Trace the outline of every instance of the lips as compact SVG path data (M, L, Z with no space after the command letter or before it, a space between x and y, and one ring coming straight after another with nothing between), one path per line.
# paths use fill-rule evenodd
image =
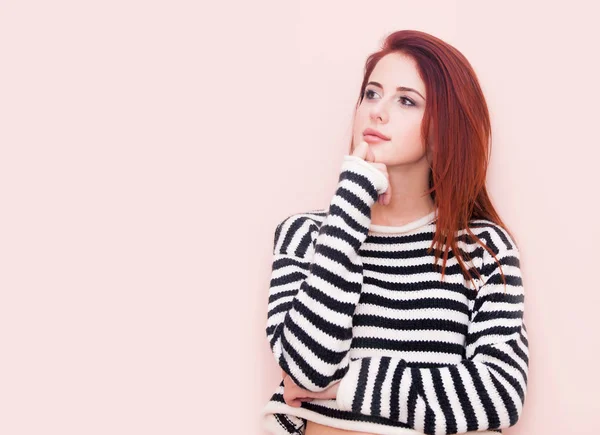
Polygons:
M382 140L390 140L390 138L377 130L370 128L366 128L368 129L364 130L363 135L366 139L370 138L373 139L378 138Z

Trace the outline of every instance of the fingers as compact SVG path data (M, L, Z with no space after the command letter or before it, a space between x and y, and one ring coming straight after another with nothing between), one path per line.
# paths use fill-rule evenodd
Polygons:
M302 395L307 393L298 388L291 388L284 388L284 395L283 393L284 402L290 406L296 407L300 407L302 402L310 402L314 400L314 397Z
M380 204L384 205L388 205L391 201L391 184L390 184L385 192L379 196L378 201Z
M371 162L375 162L375 156L371 148L366 141L361 141L352 154L361 158L366 161Z
M308 396L308 394L317 396L319 394L317 393L310 392L299 387L295 384L290 376L286 372L282 370L283 377L284 381L284 392L283 394L284 402L290 406L297 407L301 407L301 402L309 402L313 401L315 397Z
M384 194L384 198L382 199L383 205L388 205L391 201L391 195L390 188L388 188L388 189Z
M383 172L385 176L389 178L386 164L375 162L375 155L366 141L361 141L358 146L354 150L352 155L359 157L366 161L370 163L382 172ZM391 201L391 185L389 185L387 189L384 193L379 195L377 202L383 205L388 205Z
M309 402L313 400L313 398L302 398L298 397L300 398L296 398L289 401L288 405L295 407L300 407L302 402Z
M299 407L301 406L301 402L299 399L284 393L283 397L284 399L284 401L287 405L295 407Z
M374 161L374 155L367 142L363 141L361 141L357 147L353 151L352 155L359 157L364 160L369 161Z
M366 142L363 141L364 145L365 143L367 147L366 157L365 155L365 160L371 162L375 162L375 157L373 152Z
M364 147L362 142L357 146L355 147L352 153L353 156L356 156L364 159L365 151Z
M392 188L391 183L388 183L388 187L385 192L378 196L377 202L382 205L388 205L391 201ZM389 181L389 176L387 166L383 163L372 162L372 165L382 172Z

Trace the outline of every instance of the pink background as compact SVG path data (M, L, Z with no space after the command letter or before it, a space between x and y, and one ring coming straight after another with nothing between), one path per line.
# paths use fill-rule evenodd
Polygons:
M598 364L598 204L599 116L598 10L593 2L366 1L228 2L166 1L1 1L0 5L0 434L263 434L258 415L279 381L280 371L270 353L264 330L274 225L289 214L325 206L331 197L350 133L352 113L366 56L377 49L385 34L405 27L430 32L457 47L470 60L478 75L491 110L494 138L489 187L493 200L521 246L531 358L529 385L523 417L507 434L595 434L600 410Z

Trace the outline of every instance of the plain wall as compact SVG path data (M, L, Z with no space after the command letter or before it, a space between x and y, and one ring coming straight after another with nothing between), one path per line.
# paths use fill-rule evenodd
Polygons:
M264 333L274 226L287 215L328 205L350 137L352 111L357 98L366 56L377 49L387 33L405 28L427 31L455 46L469 59L479 77L491 111L494 139L488 187L499 212L520 242L531 362L524 416L507 434L595 434L599 412L597 247L600 241L598 226L598 112L599 86L597 6L592 2L365 1L223 2L105 0L101 1L0 1L0 434L263 434L258 415L281 378Z

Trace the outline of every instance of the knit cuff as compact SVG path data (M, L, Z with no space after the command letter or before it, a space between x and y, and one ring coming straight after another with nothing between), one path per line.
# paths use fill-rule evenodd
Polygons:
M345 155L343 161L342 170L351 170L366 176L371 182L379 195L383 193L389 188L389 182L387 177L382 172L360 157L352 155Z

